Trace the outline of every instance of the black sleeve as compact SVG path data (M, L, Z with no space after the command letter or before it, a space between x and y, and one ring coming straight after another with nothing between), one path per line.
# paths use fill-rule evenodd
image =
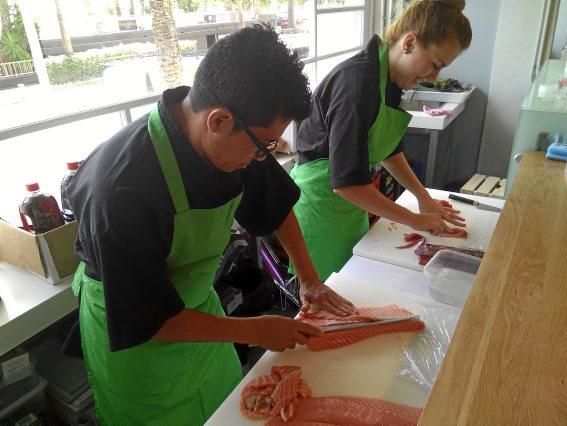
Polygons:
M329 152L331 187L337 188L371 183L371 174L369 168L368 137L368 120L363 118L357 106L335 110L328 115L329 136Z
M395 106L398 110L403 111L400 107L401 100L402 94L402 89L395 84L390 82L388 85L386 96L387 96L387 104L390 105ZM391 154L386 158L389 158L402 152L404 152L404 143L402 139Z
M137 197L126 190L116 190L104 209L106 214L102 215L108 222L105 231L93 235L80 242L95 270L99 271L103 285L110 350L115 351L125 349L145 342L152 338L166 320L178 314L184 307L184 303L168 278L166 272L166 259L169 250L158 228L163 225L157 220L152 208Z
M389 158L400 153L404 152L404 145L403 138L399 143L394 150L387 158Z
M295 204L299 200L300 190L290 177L273 156L269 155L264 161L254 161L241 173L244 188L241 202L236 212L235 217L239 224L251 234L255 236L265 235L277 229L288 215Z

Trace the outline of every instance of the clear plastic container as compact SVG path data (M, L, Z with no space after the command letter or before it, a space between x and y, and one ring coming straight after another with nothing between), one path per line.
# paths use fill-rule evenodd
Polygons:
M424 272L429 282L429 293L434 300L457 307L463 307L470 291L475 277L481 262L479 258L472 256L449 250L441 250L436 253L425 267Z

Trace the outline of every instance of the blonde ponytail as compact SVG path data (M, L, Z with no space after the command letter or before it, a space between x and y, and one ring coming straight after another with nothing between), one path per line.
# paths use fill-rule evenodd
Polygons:
M438 2L443 4L457 9L461 11L464 10L465 6L465 0L421 0L423 1Z
M472 33L469 20L461 13L465 6L465 0L414 0L392 23L388 28L385 35L385 39L390 46L394 45L403 35L409 32L415 32L418 40L425 48L432 44L438 45L455 36L462 50L466 49L471 45Z

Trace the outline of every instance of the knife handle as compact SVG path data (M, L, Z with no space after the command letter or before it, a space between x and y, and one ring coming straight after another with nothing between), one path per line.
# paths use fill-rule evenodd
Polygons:
M454 200L466 203L471 205L475 205L475 201L474 200L463 197L453 194L449 194L449 198Z

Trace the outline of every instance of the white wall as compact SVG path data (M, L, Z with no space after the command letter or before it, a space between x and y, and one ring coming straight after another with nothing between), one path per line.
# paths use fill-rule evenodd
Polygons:
M468 0L464 12L471 23L473 35L470 47L440 74L440 78L455 78L462 82L476 86L476 89L467 102L465 110L461 114L440 136L435 169L434 187L443 189L447 187L456 190L476 172L488 98L495 43L501 0ZM423 135L417 135L410 130L404 139L407 157L419 162L425 167L427 159L428 137Z
M494 49L496 53L492 62L491 77L488 102L478 168L479 173L502 177L506 175L521 103L528 92L531 85L531 74L535 56L545 0L501 0L501 5L498 22L498 27Z
M470 48L457 58L454 63L442 72L440 78L452 77L476 86L477 90L470 98L464 111L440 138L437 156L434 186L442 188L448 183L465 181L477 172L495 176L505 177L508 169L508 164L521 103L531 86L531 75L540 29L545 0L468 0L464 12L471 22L473 37ZM410 134L406 138L406 154L425 165L427 154L427 137ZM561 11L566 11L563 3L557 23L563 22ZM375 19L379 20L379 11L375 10Z
M501 0L468 0L464 12L471 23L473 35L470 47L464 52L448 67L442 71L440 78L455 78L460 81L474 85L476 89L467 102L465 110L454 122L451 141L447 135L444 139L446 147L445 151L450 153L449 161L445 162L438 156L437 167L444 173L437 173L437 184L441 186L443 177L446 182L460 182L468 180L477 170L477 161L481 142L489 91L495 44ZM443 156L443 150L439 153Z
M555 59L559 59L561 54L562 50L567 43L567 0L562 0L560 4L556 24L556 28L553 41L550 58Z

